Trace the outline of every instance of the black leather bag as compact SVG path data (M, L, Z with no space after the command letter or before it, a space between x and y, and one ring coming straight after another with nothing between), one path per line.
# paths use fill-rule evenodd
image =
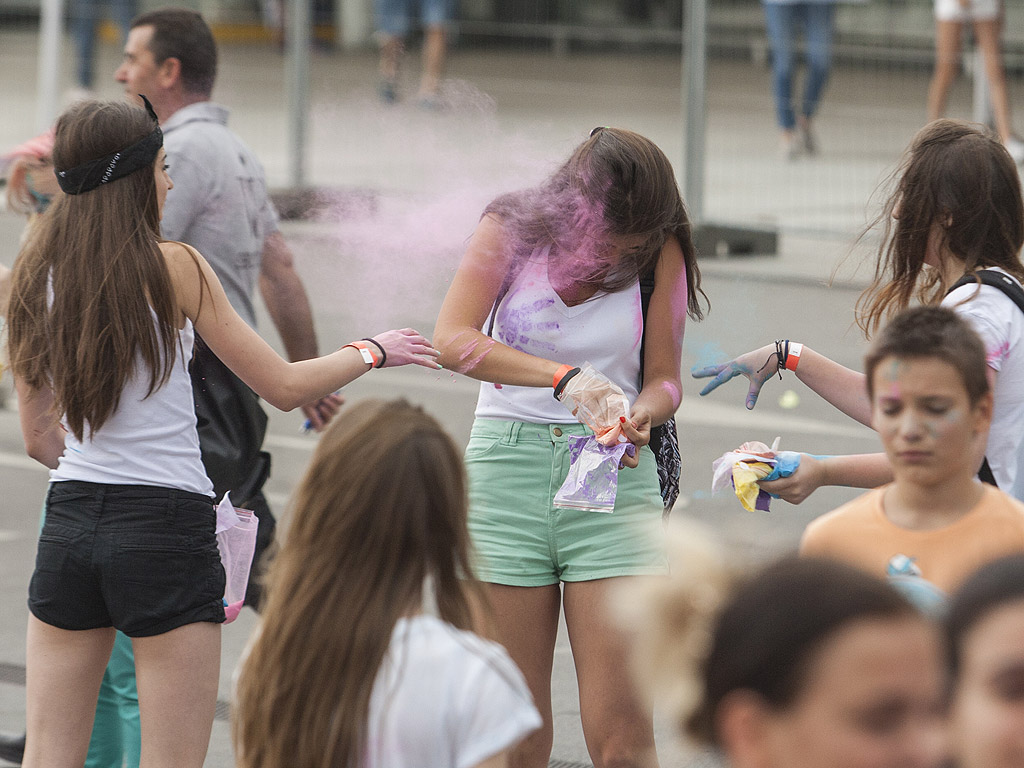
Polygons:
M220 499L226 491L230 491L233 504L244 507L247 501L259 492L270 474L270 455L262 450L267 424L267 416L260 405L257 395L219 360L197 335L190 368L197 419L197 427L203 463L215 489L216 498Z

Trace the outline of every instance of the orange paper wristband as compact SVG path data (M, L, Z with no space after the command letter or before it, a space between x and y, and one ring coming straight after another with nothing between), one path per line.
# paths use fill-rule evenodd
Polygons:
M786 356L785 367L787 370L796 371L802 353L803 345L802 343L791 342Z

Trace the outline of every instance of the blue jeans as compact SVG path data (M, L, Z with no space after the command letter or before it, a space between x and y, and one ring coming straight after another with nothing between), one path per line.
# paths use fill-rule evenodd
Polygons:
M75 42L78 56L76 71L79 86L83 88L92 88L94 78L93 73L94 47L97 23L100 19L100 0L72 0L70 8L71 28ZM111 8L115 21L120 29L123 43L128 34L132 20L138 12L138 0L111 0Z
M796 116L792 101L792 87L794 64L794 45L798 27L803 26L808 70L801 115L808 118L814 116L822 92L829 76L835 6L832 2L763 2L771 52L774 93L778 124L782 129L791 130L796 126Z

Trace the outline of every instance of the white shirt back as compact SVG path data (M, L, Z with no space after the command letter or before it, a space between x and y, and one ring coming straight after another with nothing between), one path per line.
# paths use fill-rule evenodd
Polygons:
M966 285L953 291L943 299L942 306L952 309L968 321L971 326L981 337L985 345L988 366L997 372L994 399L993 419L986 450L986 456L999 488L1024 502L1024 314L1010 298L997 288L985 285L978 288L974 285Z
M542 724L522 675L501 646L456 628L434 616L423 614L399 620L393 631L390 646L376 679L369 707L366 755L361 768L470 768L515 745Z

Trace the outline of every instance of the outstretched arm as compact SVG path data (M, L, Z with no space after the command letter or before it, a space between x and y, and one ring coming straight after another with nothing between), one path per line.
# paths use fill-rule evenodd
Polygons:
M871 426L871 407L867 395L864 374L847 368L804 346L796 371L797 378L828 402L850 417L867 426ZM764 384L777 373L778 363L775 345L771 344L746 353L726 363L696 369L691 372L694 378L713 378L699 394L706 395L734 377L743 376L750 381L746 401L746 408L753 409Z
M289 360L293 362L317 357L318 349L310 303L302 281L294 267L294 257L282 234L276 230L265 238L259 282L261 294L273 322L280 336ZM333 393L325 397L302 406L302 410L313 430L321 432L343 403L343 398Z
M891 467L884 453L817 457L801 453L799 467L788 477L758 483L760 487L792 504L799 504L821 486L840 486L860 488L874 488L892 481L893 477Z
M161 243L182 313L191 319L197 331L215 354L256 393L281 410L290 410L327 395L368 371L372 366L365 362L359 350L347 346L325 356L296 362L286 362L250 327L241 319L230 304L216 275L203 257L180 243ZM413 363L437 369L437 353L428 340L411 328L378 334L375 338L387 354L386 367Z

